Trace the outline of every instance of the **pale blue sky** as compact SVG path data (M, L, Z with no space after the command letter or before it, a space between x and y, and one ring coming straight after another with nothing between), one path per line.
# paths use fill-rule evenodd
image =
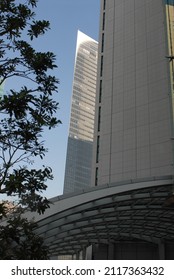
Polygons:
M37 48L41 50L48 50L53 51L56 55L58 68L54 74L60 80L59 91L57 96L57 100L59 103L60 110L58 112L58 118L62 120L62 125L44 135L44 139L46 139L46 145L49 150L42 164L50 166L53 168L54 179L49 185L46 195L50 197L62 194L63 190L64 176L66 156L68 132L70 116L70 109L72 90L73 73L77 31L78 29L85 33L89 36L98 41L99 21L100 0L39 0L38 7L36 11L37 15L40 19L46 19L50 21L51 25L51 30L46 33L42 38L38 39Z

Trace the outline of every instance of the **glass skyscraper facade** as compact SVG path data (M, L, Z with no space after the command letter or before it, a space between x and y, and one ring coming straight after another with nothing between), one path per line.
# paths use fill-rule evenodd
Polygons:
M92 154L93 142L94 120L95 107L96 85L97 68L98 48L98 43L90 37L79 31L78 30L77 40L75 62L74 73L73 88L71 110L70 124L68 141L65 173L64 186L64 194L84 189L90 186L91 180L91 168Z
M0 81L0 98L3 96L4 92L4 82L1 82L1 78Z

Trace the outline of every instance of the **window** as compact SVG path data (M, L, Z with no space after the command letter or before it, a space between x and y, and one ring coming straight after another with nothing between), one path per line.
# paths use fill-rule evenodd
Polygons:
M101 103L102 95L102 80L100 80L99 93L99 103Z
M103 72L103 56L101 56L101 60L100 71L100 75L102 78Z
M98 133L100 131L101 117L101 107L99 107L98 116Z
M104 50L104 33L102 33L102 39L101 52L105 51Z
M99 161L99 150L100 140L100 136L98 136L97 139L97 143L96 156L96 163L100 162Z
M97 186L98 182L98 167L96 167L95 176L95 186Z
M103 10L105 10L106 6L106 0L104 0L103 3Z
M105 13L103 13L103 17L102 30L106 29L105 28Z

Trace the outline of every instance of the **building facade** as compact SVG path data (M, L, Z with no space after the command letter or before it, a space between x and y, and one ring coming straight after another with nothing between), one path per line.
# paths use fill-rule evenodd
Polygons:
M0 81L0 98L2 98L4 93L4 82L1 82L1 78Z
M135 179L140 179L164 175L173 175L173 159L174 131L173 127L174 113L174 94L173 87L174 65L173 54L174 56L174 1L170 0L101 0L100 36L99 37L99 56L96 101L96 113L95 118L94 141L93 163L92 186L94 186Z
M91 173L92 153L93 141L94 121L95 103L96 87L98 43L90 37L79 31L78 30L77 41L74 74L73 88L71 110L70 124L68 142L66 163L64 185L64 194L84 189L90 186L91 180Z

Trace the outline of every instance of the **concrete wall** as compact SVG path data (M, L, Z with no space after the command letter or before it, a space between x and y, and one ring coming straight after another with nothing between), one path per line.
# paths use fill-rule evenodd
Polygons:
M169 69L169 63L166 57L168 50L166 18L166 13L164 1L160 0L145 0L141 1L137 0L108 0L103 10L103 1L101 1L101 14L100 31L98 77L96 104L95 129L93 161L93 165L92 186L97 185L130 179L173 174L173 155L171 122L173 111L170 97L171 93L171 87ZM98 153L98 159L96 162L96 154Z

